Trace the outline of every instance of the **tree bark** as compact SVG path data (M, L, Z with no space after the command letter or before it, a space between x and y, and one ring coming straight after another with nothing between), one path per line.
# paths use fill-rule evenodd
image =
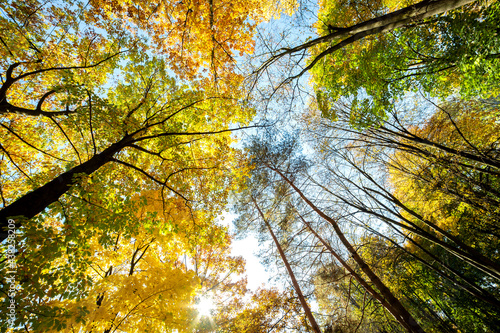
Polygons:
M384 28L384 31L392 30L397 28L402 27L411 22L412 23L461 7L476 0L425 0L420 2L384 15L362 22L350 27L341 29L340 31L332 33L328 35L309 42L315 44L329 42L335 39L345 37L370 30Z
M376 286L380 293L392 306L394 313L391 312L395 317L398 322L410 332L421 333L424 331L412 316L400 302L392 293L389 289L377 276L360 256L352 245L347 239L341 230L336 221L327 215L310 201L286 176L277 169L266 164L267 167L280 175L284 181L288 183L302 199L305 203L313 209L318 215L331 224L340 240L350 254L354 261L358 264L360 268L367 276L372 283Z
M283 262L292 281L293 286L296 292L300 302L309 321L312 327L313 331L317 333L321 333L321 330L315 319L309 306L302 293L299 285L296 279L292 269L281 246L272 229L257 203L252 196L252 200L256 208L270 233L277 248L280 256Z
M132 136L127 135L87 161L63 173L56 178L50 181L44 185L24 195L0 211L0 226L2 230L0 234L0 242L4 240L7 236L6 230L9 218L21 217L28 219L32 218L40 213L50 205L55 202L75 184L79 181L76 177L80 174L90 175L111 160L115 154L124 148L132 140ZM16 220L16 228L20 227L21 223Z
M476 0L425 0L418 3L384 15L362 22L352 26L338 29L328 35L317 38L305 43L292 48L286 48L266 61L259 69L257 73L266 68L280 58L284 56L308 49L319 44L328 43L340 39L345 39L340 42L328 48L313 59L311 63L299 74L293 78L300 76L310 69L323 57L343 47L367 36L393 30L425 19L460 7L475 1Z

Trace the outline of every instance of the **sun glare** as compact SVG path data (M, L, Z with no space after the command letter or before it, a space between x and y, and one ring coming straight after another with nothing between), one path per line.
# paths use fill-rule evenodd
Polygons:
M212 299L210 298L201 298L196 306L197 311L198 311L201 316L210 316L211 312L211 309L212 311L214 307L214 303Z

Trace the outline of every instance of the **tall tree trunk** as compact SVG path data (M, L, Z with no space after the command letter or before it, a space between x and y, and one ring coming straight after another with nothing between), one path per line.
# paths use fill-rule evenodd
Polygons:
M377 134L386 135L386 134L406 140L429 147L436 148L450 154L468 159L472 161L488 165L497 169L500 169L500 162L485 155L479 155L463 150L452 148L440 143L412 133L405 129L403 130L407 133L395 131L383 126L379 127L381 128L370 129L370 132ZM395 145L397 149L408 151L412 151L430 157L437 159L437 156L416 146L409 145L403 142L382 136L382 137L378 139Z
M399 28L460 7L475 1L476 0L424 0L424 1L378 17L359 23L350 27L335 27L333 32L325 36L320 37L292 48L287 48L283 51L273 56L264 63L258 70L259 72L266 68L283 56L288 55L311 48L317 45L343 39L336 44L331 46L317 56L297 75L292 78L299 77L314 66L323 57L367 36L389 31Z
M309 306L302 293L299 285L296 279L292 269L281 246L272 229L270 225L262 212L255 199L252 196L252 200L256 208L270 233L277 248L280 256L286 268L298 297L304 311L312 327L313 331L317 333L321 333L321 330L315 319Z
M427 240L440 246L447 251L494 278L500 281L500 265L463 242L457 237L441 228L437 225L428 220L404 204L392 194L381 186L366 172L360 168L354 163L348 162L371 182L381 190L379 191L375 190L369 191L362 189L364 192L384 208L404 221L406 223L400 223L384 215L374 211L365 206L360 206L336 196L349 205L374 216L390 224L399 226L424 238ZM419 220L431 229L454 242L456 246L450 244L423 229L399 213L394 211L389 207L373 196L371 192L376 193L380 195L388 201L393 203L411 215Z
M380 237L385 239L393 245L425 266L432 270L437 274L475 297L484 301L496 307L500 308L500 301L488 291L479 286L473 281L467 277L458 270L452 267L440 258L436 256L410 237L408 237L398 229L391 225L392 228L401 235L408 238L407 240L428 256L431 259L425 259L409 251L389 237L378 232L376 230L368 229ZM438 264L442 269L434 266L434 263ZM451 275L445 272L450 271Z
M0 226L2 230L0 234L0 241L2 241L8 236L4 231L8 224L8 219L17 216L29 219L40 213L50 205L55 202L74 185L78 181L76 176L80 174L90 175L111 160L115 154L121 150L132 140L132 136L128 135L117 142L111 145L100 153L95 155L87 161L63 173L56 178L50 181L44 185L24 195L0 211ZM22 225L16 220L16 229Z
M425 19L460 7L476 0L425 0L420 2L395 11L366 21L362 22L350 27L345 28L341 28L323 37L310 41L314 45L331 41L338 38L342 38L364 32L382 28L386 31L402 27L410 23L414 23Z
M302 216L299 215L299 217L310 231L337 260L341 264L360 284L372 297L381 303L383 307L389 311L396 319L398 315L397 309L393 308L392 304L387 301L384 297L368 284L368 282L360 275L332 248L329 243L324 240L310 225L309 223L304 220Z
M331 224L340 240L350 254L354 261L358 264L360 268L367 276L372 283L376 286L380 293L392 306L394 310L393 314L398 322L410 332L421 333L424 331L412 316L400 302L392 293L389 289L371 269L361 257L353 246L347 239L335 220L327 215L310 201L283 173L267 164L266 165L268 168L274 171L278 174L289 184L308 206L310 206L318 215Z

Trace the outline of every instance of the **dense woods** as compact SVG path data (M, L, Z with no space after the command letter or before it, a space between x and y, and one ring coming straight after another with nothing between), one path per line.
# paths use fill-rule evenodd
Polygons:
M293 0L239 1L220 0L148 1L97 0L25 1L4 0L0 5L0 266L1 332L311 332L318 333L391 332L496 332L500 330L500 62L500 4L494 0L355 1L345 0L297 1ZM268 283L255 290L247 287L247 277L261 273L245 269L245 258L231 254L233 241L250 236L258 237L260 262L274 275ZM229 212L237 215L234 221L223 221Z

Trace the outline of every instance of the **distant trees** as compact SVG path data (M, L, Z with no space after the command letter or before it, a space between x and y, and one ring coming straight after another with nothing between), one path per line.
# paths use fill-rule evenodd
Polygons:
M307 166L296 154L297 145L290 139L275 145L269 141L256 141L248 148L254 166L249 195L277 202L282 205L282 213L273 218L281 221L280 226L293 235L291 239L300 237L295 233L301 233L300 238L312 238L313 244L332 256L364 287L367 292L387 309L401 325L411 332L419 332L423 331L412 316L360 256L356 249L339 226L337 221L312 202L305 193L295 185L298 173L306 171ZM298 212L299 208L292 204L288 197L298 197L298 205L305 206L327 223L342 245L343 250L334 250L331 245L320 236L308 222ZM290 267L283 251L277 242L277 239L263 213L253 199L254 204L260 219L264 221L271 236L288 271L300 300L303 297L295 278L290 272ZM354 267L342 258L341 251L346 251L361 272L357 272ZM287 248L294 246L287 241ZM307 306L303 306L307 315L308 311ZM270 209L266 214L274 215ZM252 212L251 208L247 208L248 212ZM247 220L250 216L243 215ZM274 193L268 196L264 193Z
M439 105L422 100L430 106L425 110L395 109L388 111L389 119L380 125L359 130L352 127L350 105L335 104L336 121L324 118L322 112L313 103L303 121L304 143L310 145L307 154L302 153L298 135L277 134L254 140L246 148L253 167L241 196L239 225L242 230L256 230L262 235L269 234L288 270L291 262L300 276L301 288L312 289L321 307L332 312L314 316L323 330L335 328L377 330L384 329L399 330L395 322L408 331L451 332L470 329L493 329L499 325L497 319L500 300L497 284L499 275L498 192L499 177L497 104L493 102L452 99ZM333 299L342 299L345 309L332 308ZM385 311L393 315L393 320L386 318Z
M247 145L248 158L254 165L250 178L259 184L252 194L264 208L263 215L271 222L288 260L301 276L301 287L309 288L325 311L317 322L325 330L345 330L457 332L463 330L494 330L498 325L500 262L498 255L498 178L500 165L498 158L498 55L500 47L497 31L499 3L428 1L401 4L390 1L357 2L341 1L321 1L316 24L317 34L297 45L283 34L275 48L269 39L263 40L263 62L255 68L252 85L259 93L290 94L290 109L297 100L309 105L309 114L300 109L297 122L282 122L296 130L294 138L278 139L292 134L257 135L258 139ZM243 220L260 220L247 208L238 207L244 214L240 220L243 229L256 229ZM308 71L314 92L304 87L307 96L301 94L299 78ZM263 76L269 79L269 90L259 89ZM332 301L340 299L345 308L334 308ZM242 198L243 207L252 206L248 199ZM259 228L259 235L266 235L265 228Z

